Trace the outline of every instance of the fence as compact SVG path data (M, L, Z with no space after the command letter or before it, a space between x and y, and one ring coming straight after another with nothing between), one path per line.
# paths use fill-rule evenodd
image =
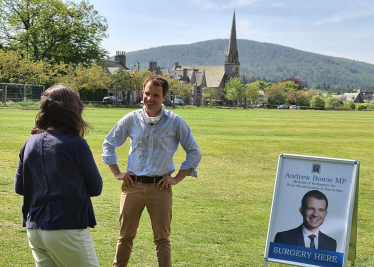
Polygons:
M18 105L28 106L30 102L33 103L34 101L38 102L45 90L43 85L20 84L14 83L0 83L0 100L4 106L9 106Z

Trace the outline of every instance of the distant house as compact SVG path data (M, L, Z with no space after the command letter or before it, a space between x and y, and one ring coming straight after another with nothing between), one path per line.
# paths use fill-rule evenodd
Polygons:
M192 66L183 66L179 68L185 69L189 69L189 70L193 69L199 71L204 74L205 82L205 86L200 89L202 90L200 95L198 90L192 97L192 100L194 97L197 104L199 100L202 101L202 105L205 105L205 100L203 97L205 88L204 87L211 87L215 90L216 94L216 100L223 100L223 90L225 86L225 73L224 66L196 66L198 67Z
M357 93L345 93L342 95L334 95L332 96L339 99L343 102L365 103L370 103L373 99L374 92L371 91L371 92L366 89L363 91L361 91L361 88L358 88Z
M170 77L195 84L195 88L191 96L188 100L188 104L195 105L206 105L206 100L203 98L205 87L211 87L215 89L216 95L215 100L225 101L224 92L225 84L232 78L239 77L240 71L240 66L237 45L235 15L234 13L230 38L229 43L227 56L223 66L179 66L179 62L175 62L173 69L162 69L157 66L157 62L150 63L150 67L149 70L154 71L159 74L163 74Z
M126 56L124 51L117 51L115 56L115 60L113 61L106 61L105 65L104 63L104 67L110 74L114 74L118 69L130 70L126 67Z
M374 94L374 92L372 91L368 91L366 88L362 93L361 88L358 88L358 93L362 96L364 103L369 103L373 100Z
M125 51L117 51L115 56L114 61L106 61L104 65L105 70L112 75L118 70L121 69L125 70L129 72L133 72L133 70L129 70L127 66L126 65L126 58ZM125 100L129 102L134 102L139 103L141 99L141 90L137 91L131 91L131 92L127 90L129 88L123 88L123 91L119 92L117 92L117 97L121 100ZM112 88L109 88L108 92L109 96L115 96L116 92L114 91L112 86Z
M332 95L332 97L340 99L343 102L349 102L360 103L364 103L363 97L362 97L360 93L345 93L342 95Z
M186 105L187 104L200 106L206 104L203 98L204 90L207 85L206 77L204 71L199 71L199 69L186 67L182 67L178 65L178 62L175 62L175 65L173 69L161 69L161 73L166 76L172 78L193 84L194 88L191 95L187 101Z
M215 89L216 95L215 100L225 102L224 93L225 84L232 78L240 77L240 66L237 45L236 31L235 12L234 12L230 37L226 59L223 66L179 66L179 62L175 62L175 66L171 69L164 69L157 66L157 62L153 61L149 61L149 70L161 75L162 74L172 78L181 80L196 85L190 97L187 101L187 104L200 106L201 105L206 105L206 101L204 98L204 92L206 87L211 87ZM115 61L107 61L105 67L109 73L114 74L116 70L121 68L128 70L126 66L126 57L125 52L116 52ZM127 98L138 99L141 95L141 91L138 91L126 96ZM110 89L109 94L114 95L114 91Z

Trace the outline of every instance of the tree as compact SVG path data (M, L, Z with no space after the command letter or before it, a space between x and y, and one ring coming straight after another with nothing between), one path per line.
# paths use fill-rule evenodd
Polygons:
M273 84L273 85L267 88L266 87L265 94L268 99L268 103L271 104L283 104L285 101L285 96L284 94L285 90L285 86L281 83L276 83L278 84Z
M289 78L288 78L284 80L282 79L280 79L280 83L292 82L293 83L297 85L297 88L294 89L301 89L305 88L301 85L304 83L300 80L293 77ZM291 88L289 87L285 86L288 88ZM293 86L292 88L294 88Z
M175 96L179 96L180 98L184 100L190 96L192 92L192 91L195 87L193 84L185 82L180 80L176 80L177 82L173 84L173 88L172 91Z
M323 108L325 105L325 99L323 97L315 95L310 102L310 107L315 108Z
M100 45L103 38L107 37L106 32L108 26L105 18L99 15L92 5L85 0L79 3L72 1L63 2L62 0L1 0L0 5L0 43L9 49L21 49L23 57L30 57L34 60L50 60L55 59L56 62L72 63L76 64L81 63L85 65L90 65L93 60L98 62L103 61L107 53Z
M40 85L44 85L49 86L52 82L51 77L56 73L50 64L42 61L37 61L33 62L27 58L23 59L19 58L19 51L10 51L0 50L0 82L11 83L31 84Z
M312 89L310 89L306 91L307 95L308 93L309 101L315 96L319 94L318 93Z
M252 82L254 83L246 84L244 88L245 90L244 94L247 99L251 101L251 104L256 101L259 97L259 87L257 82Z
M55 69L56 75L53 79L55 83L61 83L66 85L77 90L86 90L91 91L104 86L111 86L111 79L110 74L105 71L102 67L95 64L91 64L90 66L86 67L79 63L77 66L69 64L62 63L58 65L55 65Z
M342 102L339 98L334 97L330 97L326 99L325 104L325 108L328 109L332 109L332 108L336 109L344 104Z
M286 102L290 104L302 106L304 105L308 105L311 98L309 94L306 91L302 90L292 89L287 92L286 93Z
M244 87L241 83L240 79L238 78L231 78L226 84L224 90L224 94L226 99L233 101L236 101L244 97Z
M312 88L315 89L321 89L321 85L318 83L316 84L314 84Z
M142 86L144 81L146 77L152 76L152 72L147 70L137 71L130 72L123 69L118 69L112 76L112 81L114 86L114 90L116 90L116 94L117 96L117 92L126 92L126 96L127 102L130 102L130 96L133 91L135 91L142 90Z
M344 107L348 109L354 110L356 106L354 102L352 101L348 102L346 102L344 103Z
M204 95L203 97L207 99L209 99L209 104L212 108L212 98L213 100L216 96L216 92L215 92L214 88L210 87L206 87L205 90Z
M258 90L262 90L263 91L267 88L273 85L275 83L262 81L260 80L256 80L255 84L257 85L258 89Z
M286 91L294 89L295 90L299 90L300 88L300 86L292 81L287 81L285 82L280 82L285 86L286 90Z
M118 97L118 93L121 92L125 92L128 90L132 91L131 90L135 87L132 85L132 74L124 69L118 69L112 76L111 78L113 86L113 88L115 91L115 96Z

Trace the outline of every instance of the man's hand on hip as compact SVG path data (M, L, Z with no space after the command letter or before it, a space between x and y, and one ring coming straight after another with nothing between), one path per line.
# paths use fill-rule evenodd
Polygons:
M160 191L161 190L164 188L169 188L169 185L175 185L182 181L191 171L193 169L188 169L186 170L179 170L178 174L174 177L174 178L168 175L163 175L163 179L162 179L158 182L157 187L160 187Z
M134 182L131 176L133 176L135 175L131 172L127 172L125 173L121 173L115 176L116 179L118 180L122 180L125 185L125 186L129 187L134 186Z
M131 172L126 172L122 173L119 168L117 164L112 164L114 165L109 165L110 169L114 176L117 180L122 180L123 182L127 187L134 186L134 182L131 176L135 175Z
M176 185L178 183L177 179L174 178L170 176L166 175L164 175L162 179L157 183L157 187L160 187L160 191L161 190L165 188L169 188L169 185Z

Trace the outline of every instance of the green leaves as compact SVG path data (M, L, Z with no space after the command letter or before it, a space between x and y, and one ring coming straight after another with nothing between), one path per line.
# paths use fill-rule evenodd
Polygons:
M59 62L90 65L93 60L99 63L103 61L107 53L100 45L103 38L107 37L106 32L108 27L106 19L98 14L94 7L86 1L78 3L68 1L64 2L60 0L3 0L0 6L0 11L2 15L0 19L0 41L6 47L10 49L19 49L24 57L29 57L35 60L50 60L54 59Z
M330 97L326 99L325 103L325 107L326 109L330 109L334 108L335 109L343 105L342 101L339 99L335 97Z
M93 63L88 66L84 66L81 62L77 65L61 63L57 64L53 62L37 61L33 61L28 58L20 58L20 51L8 51L0 50L0 82L42 85L48 87L53 84L58 83L62 83L75 89L79 90L83 89L92 90L99 87L111 85L111 76L102 67Z
M313 96L312 100L310 102L310 107L317 108L323 108L325 105L325 98L320 96L316 96L318 95L314 96Z
M235 101L242 98L244 95L244 87L241 83L240 79L238 78L231 78L226 84L224 89L225 95L225 96L228 100Z
M244 94L246 98L252 102L256 101L259 97L259 84L257 82L253 82L255 83L246 84L244 88L245 90Z
M210 100L209 103L210 106L212 106L212 99L215 99L216 95L216 93L214 89L215 88L210 87L206 87L204 92L204 96L203 97Z

